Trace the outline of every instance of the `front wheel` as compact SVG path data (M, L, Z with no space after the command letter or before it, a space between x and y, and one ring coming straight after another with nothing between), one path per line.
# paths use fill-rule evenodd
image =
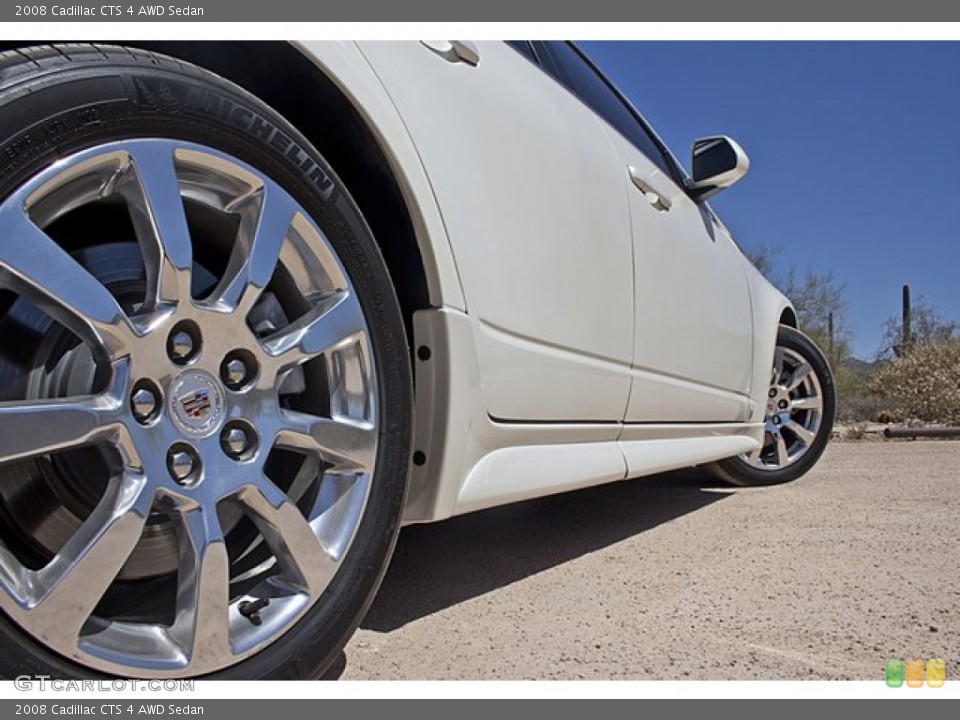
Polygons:
M822 455L832 431L836 405L836 392L832 373L823 354L809 338L791 327L781 325L778 334L770 385L766 395L765 427L763 445L753 452L714 463L708 468L725 481L742 486L761 486L778 484L795 480L809 471Z
M295 129L257 99L208 72L155 54L106 46L72 45L0 53L0 302L0 675L310 679L330 664L358 624L375 593L397 535L405 491L411 416L411 376L402 316L383 261L359 210L326 162Z

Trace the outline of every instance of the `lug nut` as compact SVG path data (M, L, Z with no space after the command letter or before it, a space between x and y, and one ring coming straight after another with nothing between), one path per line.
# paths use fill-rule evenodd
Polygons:
M227 430L223 436L223 445L229 454L234 455L240 455L248 448L248 441L246 433L238 427L234 427Z
M769 391L768 395L770 398L774 398L776 396L777 392L776 388L771 388Z
M238 424L235 424L226 426L221 435L221 446L226 455L235 460L239 460L243 459L255 448L256 440L256 436L253 430Z
M135 418L141 424L148 422L153 416L157 409L158 401L154 392L150 389L146 387L141 387L134 391L131 397L131 408Z
M221 364L220 369L221 380L230 390L239 391L250 385L255 381L259 371L258 361L254 354L244 349L235 349L226 355Z
M174 480L181 484L188 484L189 480L194 473L196 464L191 454L183 450L172 450L168 457L168 468Z
M242 386L247 379L248 371L244 362L238 358L233 358L224 363L222 374L224 382L229 386L234 388Z
M786 409L788 406L788 402L785 400L780 400L779 405L780 409Z
M184 331L178 331L171 335L169 349L172 359L177 360L184 360L190 357L194 349L194 341L191 335Z
M176 364L185 365L199 356L202 350L200 330L196 323L191 320L182 320L172 328L167 340L166 346L169 358Z
M775 415L772 419L773 424L777 425L781 424L781 420L779 416L780 415Z

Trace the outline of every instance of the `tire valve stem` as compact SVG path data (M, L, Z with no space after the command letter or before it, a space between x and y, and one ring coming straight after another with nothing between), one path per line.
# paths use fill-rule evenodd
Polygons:
M262 619L259 614L259 611L269 606L270 600L266 598L261 598L254 601L245 601L239 604L238 609L239 613L250 621L254 625L259 627L262 623Z

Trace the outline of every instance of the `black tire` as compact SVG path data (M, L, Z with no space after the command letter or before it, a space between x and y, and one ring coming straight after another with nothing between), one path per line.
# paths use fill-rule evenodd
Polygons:
M5 198L30 178L60 158L106 142L146 137L190 141L222 151L258 169L282 186L309 214L328 237L353 283L369 325L377 366L379 428L376 473L355 538L335 577L308 612L286 632L260 652L209 677L220 679L305 679L318 677L337 657L366 612L381 581L397 537L406 490L412 410L412 377L407 342L399 305L377 245L356 204L324 159L296 129L256 98L214 74L174 59L135 49L87 44L33 47L0 54L0 198ZM9 678L24 674L70 678L103 676L54 653L5 616L0 617L0 675Z
M751 487L775 485L792 481L804 475L817 463L829 441L835 417L836 403L836 391L833 376L827 360L814 342L801 332L788 326L780 326L778 331L777 346L789 349L799 354L811 367L819 380L822 393L822 417L815 439L804 454L791 464L779 469L763 469L752 466L739 456L722 460L707 466L710 471L721 479L733 485Z

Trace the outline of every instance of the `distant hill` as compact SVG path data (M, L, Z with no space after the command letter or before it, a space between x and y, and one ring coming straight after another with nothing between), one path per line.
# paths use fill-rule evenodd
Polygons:
M842 362L847 369L858 374L868 374L874 371L883 361L869 361L854 357L849 357Z

